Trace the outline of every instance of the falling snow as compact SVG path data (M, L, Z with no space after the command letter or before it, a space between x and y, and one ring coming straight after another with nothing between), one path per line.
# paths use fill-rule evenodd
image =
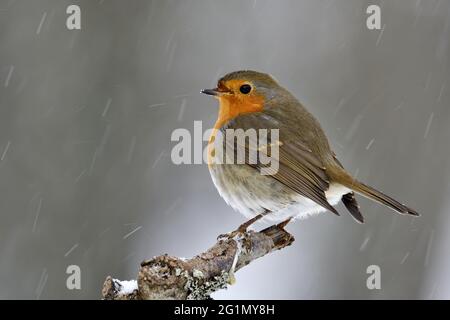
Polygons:
M378 46L380 42L384 32L386 25L387 24L384 24L381 29L376 42L376 46Z
M400 263L400 264L404 264L408 257L409 257L410 253L411 252L407 252L402 259Z
M123 237L124 241L126 239L142 228L142 226L140 226L136 228L135 229L128 233L124 236Z
M373 139L375 138L371 139L369 143L367 144L366 149L367 150L369 150L373 143L374 143L375 139Z
M152 104L148 106L148 108L152 108L166 105L166 103L155 103L157 104Z
M428 242L427 247L425 258L425 266L428 266L429 264L430 257L431 253L432 246L433 244L434 232L436 231L432 230L430 234Z
M109 98L102 113L102 117L105 117L111 105L112 101L112 100L113 99Z
M79 182L86 172L87 171L86 169L82 171L76 178L74 182L75 184Z
M38 35L40 34L41 30L47 16L47 12L44 12L37 28L36 33Z
M39 198L39 200L35 215L34 224L33 222L32 232L34 233L36 230L37 225L41 209L42 205L43 198Z
M127 163L130 164L132 160L136 144L136 136L133 136L131 140L128 152L127 159Z
M437 102L440 102L445 89L446 84L444 83L443 83L440 89L439 94L437 100Z
M11 144L11 143L12 142L8 141L4 149L0 158L0 161L3 161L5 158Z
M362 244L361 245L359 249L360 252L361 250L361 252L365 250L370 240L370 237L366 237Z
M48 273L46 268L44 268L41 274L41 276L39 280L38 285L35 291L37 301L38 300L39 300L44 290L47 283L48 277Z
M96 148L94 153L92 159L89 171L89 175L92 175L94 168L97 157L99 150L100 149Z
M184 112L186 105L186 99L182 99L182 103L181 104L179 113L177 119L178 122L181 122L183 118Z
M73 245L64 255L64 257L67 257L80 245L77 243Z
M427 123L426 129L424 134L424 138L426 139L430 130L432 122L434 117L434 115L433 111L430 115L430 116Z
M151 168L153 169L157 166L158 162L162 159L165 154L165 151L162 151L155 160L154 163L153 163Z
M4 86L5 88L9 86L10 81L14 71L14 66L10 66L10 67L9 71L5 80Z

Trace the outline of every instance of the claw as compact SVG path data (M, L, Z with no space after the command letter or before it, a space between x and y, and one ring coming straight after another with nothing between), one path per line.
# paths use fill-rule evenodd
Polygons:
M237 237L241 237L247 232L247 228L243 228L241 225L239 228L231 232L219 235L217 238L217 240L229 240Z
M240 225L236 230L226 234L219 235L218 240L223 239L228 240L234 238L239 235L239 236L243 236L243 234L247 232L247 228L255 222L259 220L271 212L266 209L264 212L257 215L251 219Z

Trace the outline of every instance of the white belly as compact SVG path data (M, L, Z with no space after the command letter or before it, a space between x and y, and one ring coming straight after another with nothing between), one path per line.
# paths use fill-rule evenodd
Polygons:
M271 177L258 174L255 174L254 169L246 166L211 165L210 171L213 181L220 194L229 205L248 218L252 217L267 210L272 211L263 219L275 223L281 222L289 218L304 218L327 210L311 200L300 195ZM340 201L342 196L350 192L350 190L343 186L338 184L332 184L329 189L325 193L328 201L331 205L335 205Z
M296 219L303 219L316 214L327 211L328 210L313 201L298 194L297 197L296 202L284 208L279 210L275 213L268 215L267 220L276 223L281 222L291 217L295 220ZM342 185L336 184L332 184L329 189L325 192L327 200L330 204L334 206L341 200L342 196L352 191Z

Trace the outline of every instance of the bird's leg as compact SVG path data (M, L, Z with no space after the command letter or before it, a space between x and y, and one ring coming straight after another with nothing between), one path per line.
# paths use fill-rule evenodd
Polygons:
M237 231L240 231L241 233L245 233L247 230L249 226L250 226L257 221L263 218L268 212L264 211L266 212L259 214L254 217L243 223L238 227Z
M247 231L248 227L265 216L270 213L270 211L266 209L264 212L259 214L254 217L243 223L235 230L229 233L219 235L218 239L222 238L226 238L230 239L233 238L238 235L243 234Z

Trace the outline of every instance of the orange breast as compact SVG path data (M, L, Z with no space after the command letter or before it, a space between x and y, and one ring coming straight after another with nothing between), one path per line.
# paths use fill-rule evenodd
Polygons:
M218 98L220 104L219 109L219 113L218 118L215 124L214 128L219 129L229 121L241 114L257 112L261 112L263 110L264 100L262 96L258 95L244 96L229 95L225 95Z
M233 119L242 114L257 112L261 112L263 110L264 100L264 96L254 94L247 96L225 95L218 97L219 101L219 114L210 137L208 145L208 165L210 165L212 160L211 158L214 156L214 143L212 143L217 135L217 131L228 122Z

